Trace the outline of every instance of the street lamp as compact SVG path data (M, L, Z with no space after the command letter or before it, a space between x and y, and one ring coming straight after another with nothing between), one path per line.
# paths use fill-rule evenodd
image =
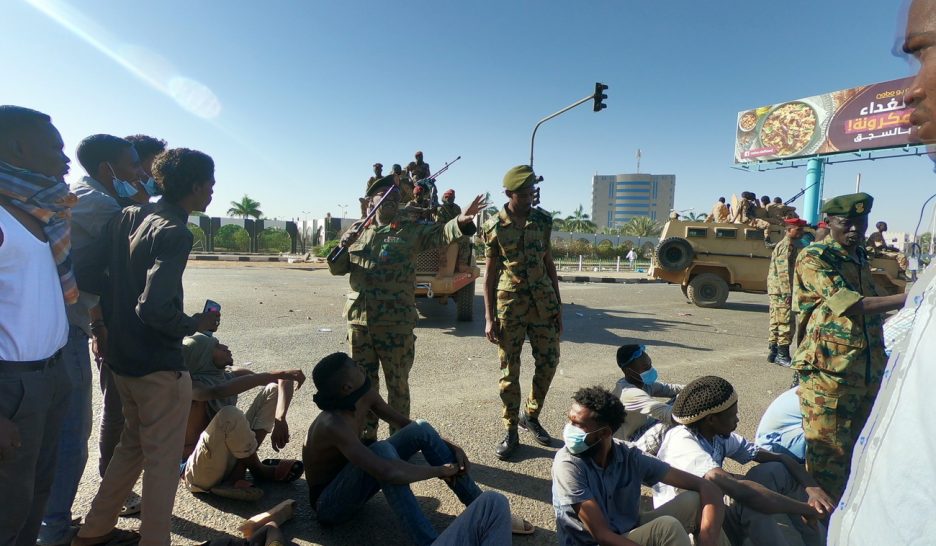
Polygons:
M347 210L349 207L349 205L343 204L337 204L338 208L342 210L342 214L341 219L346 218Z

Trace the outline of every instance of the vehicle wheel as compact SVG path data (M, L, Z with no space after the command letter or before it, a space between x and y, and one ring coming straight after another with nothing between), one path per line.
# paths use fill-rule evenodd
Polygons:
M688 285L687 295L691 302L697 306L701 307L716 308L723 306L728 297L729 289L728 285L724 279L717 275L712 273L702 273L693 278Z
M456 306L456 317L457 321L466 322L473 320L473 305L475 289L475 283L473 280L471 283L463 287L455 294Z
M679 237L669 237L660 242L655 250L656 260L660 267L667 271L676 272L685 270L691 264L694 257L694 252L692 246L686 239Z

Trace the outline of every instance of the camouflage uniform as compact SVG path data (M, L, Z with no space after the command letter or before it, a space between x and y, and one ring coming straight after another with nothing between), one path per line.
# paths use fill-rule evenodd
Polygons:
M531 209L524 226L519 226L513 222L505 207L498 214L487 221L482 228L487 260L496 260L500 272L497 288L496 314L499 325L499 354L502 376L499 382L500 394L504 406L503 421L508 430L516 429L521 401L519 378L522 346L525 338L529 337L535 365L532 387L526 403L525 412L531 418L537 420L559 362L559 335L557 322L560 311L559 298L547 273L544 259L549 250L552 219L549 213L540 208Z
M798 336L800 344L794 356L793 365L800 375L799 395L807 448L807 468L827 493L837 498L842 495L848 478L853 447L869 414L880 385L886 363L881 315L845 315L844 311L866 296L877 296L869 264L863 249L858 249L859 259L855 260L842 245L827 237L824 241L812 244L801 251L796 261L794 284L794 299L799 321Z
M379 389L379 367L383 368L387 386L389 405L404 415L409 416L410 404L408 376L414 360L414 329L417 318L415 303L415 262L417 254L424 250L452 243L474 232L474 225L470 224L463 233L455 219L445 224L425 225L402 221L383 226L370 225L360 236L335 262L329 264L329 270L334 275L350 274L350 287L345 312L349 327L348 334L352 359L365 369L375 388ZM376 438L378 419L371 413L363 437L367 439Z
M446 222L453 218L457 218L461 213L460 207L454 203L447 203L443 202L438 208L436 212L436 220L439 222Z
M767 288L770 303L769 312L769 326L768 343L783 346L789 346L792 342L792 315L791 311L793 267L797 256L802 247L800 240L792 240L788 237L784 237L776 246L773 251L768 271Z

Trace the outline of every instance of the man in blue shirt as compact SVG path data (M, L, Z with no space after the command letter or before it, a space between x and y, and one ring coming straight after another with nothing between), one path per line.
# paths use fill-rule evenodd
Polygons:
M569 421L563 432L565 446L556 453L553 466L553 503L556 514L559 543L563 546L602 544L636 544L651 546L690 545L689 533L697 533L699 546L712 546L722 543L721 526L725 514L720 490L705 480L676 469L627 445L612 436L624 421L625 411L620 400L607 390L597 386L578 390L573 396L573 403L568 415ZM640 512L641 484L651 485L662 482L687 491L659 509L644 513Z
M802 423L802 414L795 386L781 394L771 403L763 415L757 428L755 439L755 443L759 448L776 453L782 453L792 457L801 464L805 464L806 445Z

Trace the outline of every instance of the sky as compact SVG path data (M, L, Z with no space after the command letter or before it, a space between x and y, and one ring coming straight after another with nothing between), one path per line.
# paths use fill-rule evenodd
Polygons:
M876 0L752 0L640 2L633 0L558 1L554 0L413 0L228 2L167 0L147 3L94 0L10 0L3 2L0 56L5 72L1 102L34 108L52 115L74 162L69 181L85 175L73 154L78 143L89 134L147 134L167 140L170 146L200 149L215 158L217 183L209 215L224 215L232 202L246 195L260 202L267 218L300 219L355 213L373 163L406 165L420 149L433 170L461 155L439 182L440 190L452 187L462 205L477 193L491 192L500 204L502 174L513 165L529 163L530 133L538 120L592 93L597 80L609 86L606 110L593 113L590 102L544 124L537 133L534 168L542 177L542 208L568 215L580 204L590 212L592 174L634 173L636 149L642 150L641 172L676 175L676 210L707 212L717 196L750 191L789 199L805 184L804 168L755 173L732 169L737 112L755 107L912 75L917 67L893 48L904 32L901 3ZM860 172L863 189L876 197L871 221L887 220L892 231L913 231L922 203L936 191L933 163L925 156L831 165L826 170L825 197L853 192Z

